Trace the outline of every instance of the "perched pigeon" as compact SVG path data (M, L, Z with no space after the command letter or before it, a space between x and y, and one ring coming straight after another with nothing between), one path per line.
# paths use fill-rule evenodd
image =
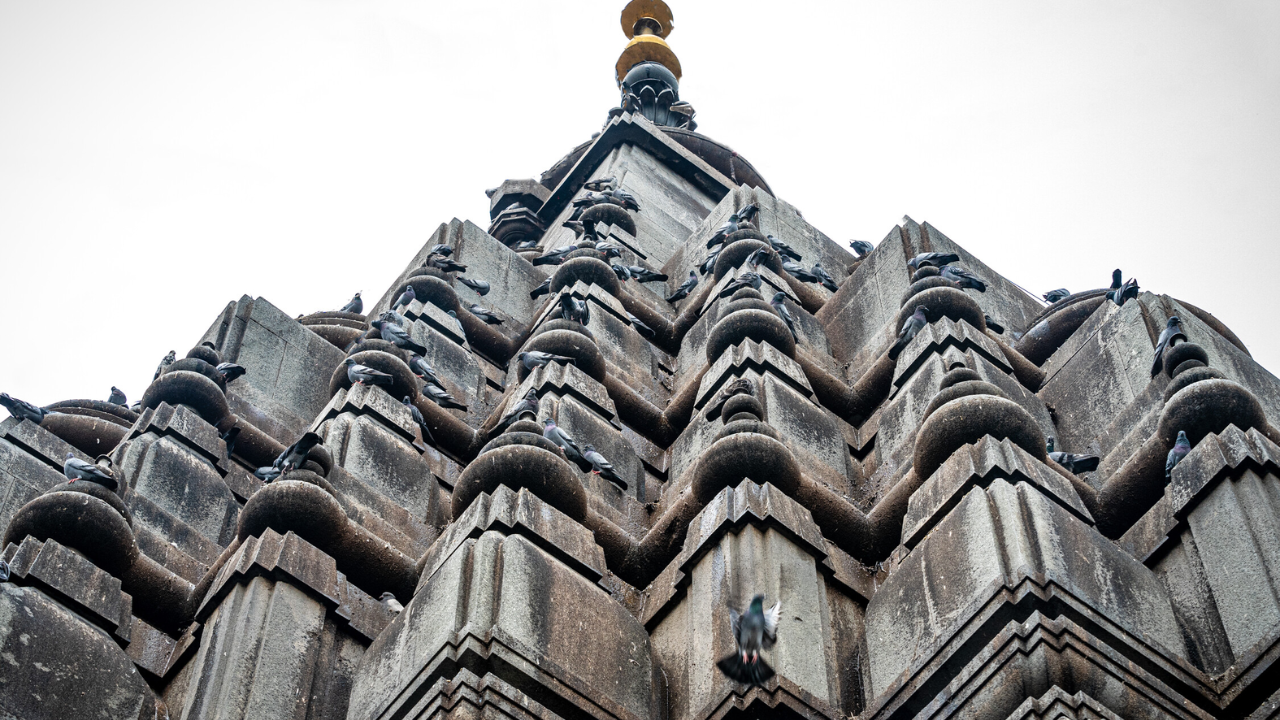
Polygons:
M513 405L511 410L501 419L497 427L500 429L506 428L519 419L522 415L529 414L533 415L535 419L538 413L539 402L536 389L530 388L527 394Z
M1065 299L1071 295L1070 291L1065 288L1060 288L1051 291L1043 295L1044 299L1051 304L1055 304Z
M436 244L431 247L428 257L437 256L449 257L453 255L453 249L446 244Z
M9 564L1 558L0 561L0 582L8 582L11 576L11 570Z
M740 222L751 222L758 213L760 208L754 203L750 203L736 211Z
M911 259L908 263L909 267L913 270L917 270L922 267L927 266L931 266L942 267L948 264L959 261L959 255L952 253L925 252L918 255Z
M809 283L817 283L822 282L820 278L798 263L788 259L782 262L783 269L794 277L802 282Z
M611 268L620 282L625 282L633 278L628 266L612 263Z
M423 379L429 383L443 387L442 383L435 373L434 369L428 364L424 358L416 354L410 354L409 366L412 372L418 377Z
M792 260L799 261L802 259L801 255L792 248L785 242L778 239L771 235L766 235L767 239L771 247L775 251L781 256L791 258Z
M949 265L942 268L940 275L945 279L949 280L957 284L962 289L967 288L976 290L980 292L985 292L987 286L981 279L969 271L961 267Z
M583 188L588 190L597 191L601 191L607 188L612 189L616 183L616 177L611 176L603 178L588 181L584 183Z
M611 202L612 197L610 193L600 192L588 190L573 200L571 205L578 210L573 219L576 220L581 211L598 204L607 202Z
M216 371L222 378L225 383L229 383L246 374L247 370L238 364L227 362L216 365Z
M824 268L819 263L815 263L812 268L811 273L819 279L824 287L832 292L839 291L839 286Z
M794 319L785 304L786 295L782 292L777 292L770 301L770 304L775 310L785 323L793 336L793 339L798 341L798 337L795 328Z
M1129 278L1120 285L1111 289L1107 293L1107 297L1111 300L1118 306L1122 306L1128 300L1137 298L1140 291L1138 281L1134 278Z
M445 313L452 318L455 328L460 336L462 337L465 343L467 340L465 329L462 324L455 311L450 310Z
M749 395L754 397L756 393L756 384L748 378L738 378L724 386L715 400L708 406L707 417L712 418L720 414L725 402L730 398L737 395Z
M429 429L421 412L412 402L410 397L406 395L403 398L402 402L405 407L409 409L412 419L419 428L424 441L429 442L434 445L436 443Z
M379 329L382 339L392 343L398 347L423 355L427 352L427 348L413 341L407 331L399 325L389 321L379 320L370 324Z
M548 277L530 292L530 297L534 299L540 296L549 294L550 290L551 278Z
M570 435L558 427L552 419L548 418L544 420L543 436L561 448L567 458L585 472L593 469L592 464L584 458L580 447Z
M399 308L409 306L416 298L416 294L412 284L406 287L393 306L394 309L399 310Z
M746 288L750 288L758 290L762 287L762 278L756 273L748 271L740 274L725 286L725 287L719 294L719 298L728 297L739 290Z
M552 362L560 362L576 365L576 360L573 358L537 351L527 351L519 354L518 358L525 368L531 370L537 367L545 366Z
M611 197L611 202L629 210L633 210L639 212L641 209L635 197L620 188L616 188L604 192L603 194Z
M237 439L241 431L240 426L235 426L220 435L224 443L226 452L227 459L232 456Z
M267 484L271 483L280 477L282 473L281 469L274 466L264 466L256 469L253 474L256 477Z
M1163 355L1166 349L1175 345L1179 339L1184 342L1188 341L1178 316L1171 316L1168 320L1165 328L1160 335L1154 355L1154 359L1150 376L1155 377L1163 368Z
M696 273L691 270L688 277L679 287L674 293L666 298L666 302L673 303L687 297L692 289L698 284L698 277Z
M1054 437L1048 437L1046 447L1049 458L1074 474L1095 471L1098 466L1100 457L1092 455L1074 454L1054 451Z
M580 238L586 230L582 222L575 220L569 220L561 224L564 227L573 230L575 234L575 239Z
M468 407L460 402L444 389L431 384L426 384L423 389L423 393L439 405L447 409L454 408L466 411Z
M907 346L921 329L927 324L927 315L928 309L924 306L919 306L910 317L905 320L900 330L897 340L890 349L888 354L891 359L895 359Z
M116 387L112 386L110 395L108 401L109 403L128 407L127 398L123 392Z
M471 279L463 276L457 278L460 283L470 288L481 296L487 295L491 289L491 284L485 281Z
M357 291L351 301L341 308L340 312L344 312L357 314L361 314L363 310L363 302L361 298L361 293Z
M588 324L590 312L588 303L584 300L578 300L568 293L564 293L560 296L561 318L580 323L584 326Z
M747 263L753 268L758 268L761 264L765 263L768 258L772 253L771 247L765 246L761 246L752 252L747 258Z
M347 368L347 375L350 382L363 385L378 385L389 386L394 384L393 376L370 367L359 364L352 358L348 357L343 363Z
M664 282L669 279L667 275L650 270L641 266L628 266L629 273L640 283L658 282L660 281Z
M759 655L760 651L770 649L776 643L778 626L780 618L780 602L765 611L763 607L764 595L755 595L745 613L740 614L734 609L730 609L731 628L737 647L737 652L716 662L718 668L729 678L739 683L754 686L761 686L775 675L774 671Z
M305 461L309 451L322 442L322 438L314 432L306 432L302 437L278 456L273 465L281 470L282 475L287 473L301 466Z
M607 242L596 242L595 249L602 254L606 261L610 258L620 258L622 253L622 247L615 243Z
M983 315L988 329L997 334L1004 334L1005 328L989 315Z
M616 473L611 463L590 444L585 444L582 453L584 459L591 464L593 473L597 474L625 491L630 485Z
M517 251L524 251L536 249L538 242L538 238L527 238L529 239L522 240L513 248ZM570 223L565 223L566 228Z
M472 314L481 319L487 324L498 325L502 324L503 320L492 312L492 311L477 304L471 304L469 310Z
M556 248L532 260L532 264L536 266L545 265L558 265L564 262L566 256L578 248L573 245L569 245Z
M718 249L707 256L699 268L699 272L704 276L711 272L713 269L721 251Z
M717 229L706 245L708 249L725 241L728 235L738 231L738 225L740 218L736 213L730 215L727 221Z
M403 328L409 326L410 322L406 316L394 310L389 310L384 312L379 316L378 320L386 322L388 321Z
M111 490L116 490L118 484L113 474L105 468L79 460L73 453L67 452L63 470L65 476L73 483L79 480L86 480L103 486Z
M380 603L391 612L395 614L401 613L404 609L403 605L396 599L393 593L389 592L384 592L379 598Z
M171 350L162 360L158 366L153 377L153 381L159 377L169 365L176 361L176 351Z
M20 420L25 419L38 424L51 412L19 399L14 398L5 393L0 393L0 403L9 411L10 415Z
M427 262L428 266L447 272L453 272L464 273L467 271L467 267L441 255L436 255L429 258Z
M643 338L650 339L654 338L656 334L654 330L648 326L638 318L630 313L628 311L626 314L632 325Z
M848 244L858 258L862 258L874 250L874 246L870 242L857 240L851 242Z
M1185 431L1180 430L1174 446L1167 455L1166 464L1166 478L1170 478L1172 471L1183 459L1191 451L1191 445Z

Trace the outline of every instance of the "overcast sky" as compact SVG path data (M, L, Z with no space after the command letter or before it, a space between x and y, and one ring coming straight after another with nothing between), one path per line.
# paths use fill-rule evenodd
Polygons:
M264 297L291 315L340 307L357 290L376 300L438 224L455 216L488 227L486 187L538 174L598 129L618 97L612 68L625 43L619 21L622 0L448 2L87 0L0 0L0 258L7 300L0 312L0 389L40 404L71 398L105 399L112 384L137 400L165 351L186 352L226 305L243 294ZM669 39L685 70L680 94L697 108L700 131L742 152L782 196L833 239L882 239L904 213L931 223L1007 277L1036 292L1101 287L1119 266L1145 289L1182 298L1213 312L1237 333L1266 367L1280 369L1275 270L1280 253L1280 1L1143 0L1082 2L795 2L671 0L676 29Z

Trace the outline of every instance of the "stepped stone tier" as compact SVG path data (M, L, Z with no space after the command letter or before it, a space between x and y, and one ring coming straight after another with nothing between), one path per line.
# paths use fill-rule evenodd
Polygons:
M0 585L0 716L7 718L293 718L299 720L455 718L702 720L709 718L1268 718L1280 713L1280 381L1257 364L1234 334L1207 312L1164 294L1082 291L1046 306L934 227L906 218L861 258L831 240L773 192L745 158L694 130L692 106L680 99L669 8L659 0L634 0L623 13L629 44L617 67L622 101L600 133L535 179L507 180L491 192L490 228L456 220L441 225L363 313L323 312L297 317L262 298L240 297L186 339L194 348L159 374L134 409L86 399L55 403L41 421L10 416L0 424L0 529L9 578ZM777 674L755 687L733 682L715 663L737 651L729 614L758 594L782 605L776 644L762 655ZM461 409L437 405L410 365L411 354L370 324L384 317L403 327ZM619 482L585 471L542 433L546 419L609 460ZM785 269L768 235L829 272L834 290ZM321 441L271 483L254 476L310 431ZM118 488L63 477L66 455L110 469ZM985 284L984 292L915 257L948 252ZM1050 437L1059 451L1098 456L1097 468L1075 473L1045 449ZM1161 372L1150 372L1162 330L1176 314L1186 341L1165 345ZM387 374L386 385L351 383L345 358ZM666 282L620 280L614 264L663 272ZM1169 473L1164 463L1181 430L1192 448ZM532 350L573 359L527 368L519 354ZM682 300L667 301L693 270L700 281ZM230 382L215 367L227 361L248 371ZM462 274L431 251L447 244ZM909 318L923 318L914 336L898 339ZM533 261L565 246L560 264ZM408 286L415 298L385 316ZM489 282L483 296L461 279ZM751 218L720 232L732 214Z

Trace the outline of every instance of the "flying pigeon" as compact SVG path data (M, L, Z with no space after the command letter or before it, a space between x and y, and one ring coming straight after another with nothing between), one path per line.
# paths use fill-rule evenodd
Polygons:
M849 245L850 247L858 258L863 258L875 248L870 242L858 240L850 241Z
M989 315L984 314L984 318L988 329L997 334L1004 334L1005 328Z
M668 276L664 274L655 272L641 266L632 265L628 267L629 272L638 282L643 283L656 282L668 280Z
M314 432L306 432L302 437L278 456L273 465L281 470L282 476L302 465L305 461L309 451L322 442L322 438Z
M349 356L344 362L347 368L347 375L350 382L363 385L380 385L389 386L394 384L394 379L391 375L367 366L359 364Z
M552 362L562 362L576 365L576 360L573 358L537 351L526 351L517 356L526 369L531 370L537 367L545 366Z
M416 294L412 285L407 286L393 306L393 308L397 310L402 307L408 307L416 298Z
M778 625L780 618L780 602L765 611L763 607L764 595L755 595L745 613L740 614L734 609L730 609L731 628L737 647L736 653L717 661L717 666L726 676L739 683L755 686L761 686L775 675L774 671L759 655L760 651L770 649L776 642Z
M628 266L612 263L610 266L620 282L625 282L633 278Z
M404 609L403 605L396 599L393 593L389 592L383 592L379 598L380 603L391 612L395 614L401 613Z
M719 294L721 298L730 296L734 293L741 289L748 288L759 290L762 286L762 278L756 273L748 271L740 274L729 283L725 287Z
M981 279L969 271L961 267L948 265L942 268L940 275L945 279L949 280L957 284L961 288L968 288L977 290L980 292L985 292L987 286Z
M545 265L558 265L564 262L566 256L578 248L572 245L558 247L532 260L532 264L536 266Z
M1179 430L1177 438L1174 447L1169 451L1166 461L1166 478L1170 478L1172 471L1185 457L1191 451L1191 445L1185 431Z
M238 364L227 362L216 365L216 371L222 378L225 383L229 383L246 374L247 370Z
M917 270L921 267L928 266L932 266L941 267L951 263L959 261L959 255L952 253L925 252L918 255L911 259L908 263L909 267L913 270Z
M468 407L460 402L444 389L431 384L426 384L423 389L424 394L445 409L454 408L466 411Z
M561 315L563 319L573 321L580 323L584 326L588 324L590 312L588 304L585 300L574 299L570 293L565 293L560 296Z
M241 427L235 426L220 435L224 443L226 452L227 459L232 456L237 439L241 431Z
M593 474L597 474L625 491L630 485L616 473L611 463L590 444L585 444L583 448L582 457L591 465Z
M10 415L20 420L25 419L37 424L41 423L45 416L51 412L19 399L14 398L5 393L0 393L0 405L2 405L9 411Z
M784 321L793 336L793 339L798 341L798 337L795 328L794 319L785 304L786 295L782 292L777 292L770 301L770 304Z
M447 257L438 255L428 258L427 265L441 270L445 272L455 272L464 273L467 271L467 267L452 260Z
M666 302L673 303L687 297L692 289L698 284L698 277L696 273L691 270L688 277L679 287L674 293L666 298Z
M750 203L736 211L740 222L751 222L758 213L760 208L754 203Z
M268 484L279 478L282 473L281 469L274 466L264 466L256 469L253 475L265 483Z
M411 398L407 395L403 397L402 403L409 409L412 418L416 425L420 428L423 440L433 444L437 444L430 431L420 410L411 402Z
M584 189L595 191L601 191L607 188L612 188L616 182L616 177L611 176L588 181L583 184Z
M1071 295L1070 291L1065 288L1060 288L1051 291L1043 295L1044 299L1052 305L1065 299Z
M1054 447L1054 437L1048 437L1046 447L1049 458L1074 474L1089 472L1096 470L1100 460L1098 456L1055 452Z
M73 483L79 480L86 480L103 486L114 491L118 486L116 479L110 471L103 467L85 462L75 457L73 453L67 452L63 470L65 476Z
M531 414L536 418L538 412L539 404L536 389L530 388L527 394L513 405L511 410L502 418L497 427L501 429L509 426L525 414Z
M436 375L434 370L427 362L424 358L416 354L410 354L410 359L408 364L412 372L418 377L423 379L429 383L443 387L442 383Z
M530 297L534 299L540 296L549 294L550 290L551 278L548 277L530 292Z
M839 291L839 286L824 268L819 263L815 263L812 268L811 273L818 278L823 286L832 292Z
M1171 316L1168 320L1165 328L1160 335L1155 351L1151 374L1152 378L1163 370L1163 355L1166 349L1175 345L1180 338L1184 343L1188 341L1181 324L1179 316Z
M455 311L450 310L445 313L452 318L456 329L458 333L463 339L465 343L467 340L466 333Z
M699 268L700 273L705 276L713 270L721 250L718 249L707 256Z
M708 241L706 247L709 249L725 241L727 236L737 231L740 218L736 213L730 215L728 219L724 224L720 226Z
M928 309L924 306L919 306L910 317L905 320L900 330L897 340L890 349L888 354L891 359L896 359L901 352L927 323L927 315Z
M361 297L361 293L357 291L351 301L341 308L340 312L344 312L358 314L362 313L363 309L363 303Z
M711 418L719 414L728 399L736 395L749 395L754 397L756 393L756 387L754 382L747 378L738 378L724 386L715 400L708 406L707 417Z
M632 325L643 338L652 339L656 335L655 331L635 316L628 312L626 314Z
M502 324L502 319L496 315L490 310L483 307L477 304L471 304L469 310L472 314L481 319L487 324L498 325Z
M460 283L470 288L479 295L484 296L490 292L491 284L485 281L471 279L463 276L457 278Z
M553 419L547 418L544 422L543 437L560 447L567 458L585 472L593 470L592 464L584 458L580 447L573 438L557 426Z
M127 407L127 399L124 393L116 387L112 386L110 395L108 401L109 403Z
M162 360L158 366L153 377L153 381L159 377L167 367L177 360L175 351L171 350Z
M774 251L778 252L780 256L787 257L799 262L802 258L800 254L783 241L779 240L771 235L767 235L767 240Z
M411 339L408 332L401 326L390 321L378 320L370 324L378 328L382 339L390 342L398 347L406 349L416 353L425 355L427 349Z

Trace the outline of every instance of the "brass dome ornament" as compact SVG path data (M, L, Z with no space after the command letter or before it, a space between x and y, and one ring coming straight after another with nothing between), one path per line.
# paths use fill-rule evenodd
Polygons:
M679 99L679 80L682 74L680 62L665 40L673 26L673 18L669 7L661 0L632 0L623 10L621 20L624 33L629 40L615 66L616 77L621 93L620 106L609 112L610 120L624 112L642 116L660 126L696 130L695 113L692 105Z
M644 35L655 35L664 39L668 36L673 28L673 15L668 5L662 0L633 0L622 10L621 21L623 31L628 39Z

